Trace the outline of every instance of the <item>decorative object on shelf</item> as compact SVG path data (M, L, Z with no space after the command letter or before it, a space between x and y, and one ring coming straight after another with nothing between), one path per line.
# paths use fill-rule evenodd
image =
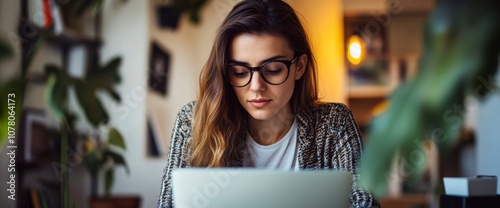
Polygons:
M153 42L151 45L150 54L150 60L148 76L148 83L149 89L153 91L158 93L163 96L167 95L168 91L168 82L170 67L170 54L162 49L158 44Z
M160 27L165 28L177 29L180 18L183 13L189 14L190 23L197 24L201 21L200 15L201 9L205 6L208 1L206 0L156 0L157 12L157 20Z
M387 182L387 174L390 170L393 159L396 155L400 156L405 163L408 179L416 178L425 169L425 162L416 161L414 157L423 151L423 140L430 139L437 144L441 153L445 153L455 144L463 124L463 110L449 110L461 106L465 106L465 96L474 96L483 100L487 95L495 93L495 83L493 79L498 71L500 48L500 26L500 14L497 10L500 6L500 2L495 0L480 0L476 1L456 0L437 1L436 7L427 19L424 35L424 50L418 66L418 74L390 96L388 108L371 122L368 134L370 135L361 164L360 186L368 187L376 196L381 197L386 192ZM461 119L446 119L451 112L452 116Z

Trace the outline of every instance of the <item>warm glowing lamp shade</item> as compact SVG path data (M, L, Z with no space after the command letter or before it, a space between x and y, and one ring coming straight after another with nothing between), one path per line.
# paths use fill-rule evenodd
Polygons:
M355 35L354 35L349 38L347 52L347 57L349 61L352 65L359 65L364 57L365 53L365 47L363 42L359 36Z

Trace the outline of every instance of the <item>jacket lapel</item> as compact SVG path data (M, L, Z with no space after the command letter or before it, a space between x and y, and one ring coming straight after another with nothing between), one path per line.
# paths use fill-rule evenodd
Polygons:
M318 169L319 167L317 155L317 151L315 137L315 128L316 120L315 118L316 110L313 106L307 110L300 110L297 116L297 120L298 138L298 154L299 166L301 170L305 170Z

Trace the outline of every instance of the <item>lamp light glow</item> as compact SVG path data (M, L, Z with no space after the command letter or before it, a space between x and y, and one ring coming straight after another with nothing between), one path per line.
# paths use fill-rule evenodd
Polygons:
M359 65L363 59L365 54L365 49L364 44L360 37L356 35L354 35L349 38L348 44L347 57L350 63L354 65Z

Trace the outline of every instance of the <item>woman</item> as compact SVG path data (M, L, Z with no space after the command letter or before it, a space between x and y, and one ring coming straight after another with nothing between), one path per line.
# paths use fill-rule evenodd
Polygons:
M163 179L159 207L172 207L172 191L171 174L174 169L188 167L250 167L295 170L330 169L351 171L354 175L353 187L350 203L351 207L377 207L378 203L370 193L357 187L358 167L362 146L359 130L353 119L351 112L342 104L326 104L317 102L315 62L306 34L296 14L288 4L279 0L245 0L236 5L219 28L210 56L200 76L199 94L197 100L184 106L177 116L172 136L170 151Z

